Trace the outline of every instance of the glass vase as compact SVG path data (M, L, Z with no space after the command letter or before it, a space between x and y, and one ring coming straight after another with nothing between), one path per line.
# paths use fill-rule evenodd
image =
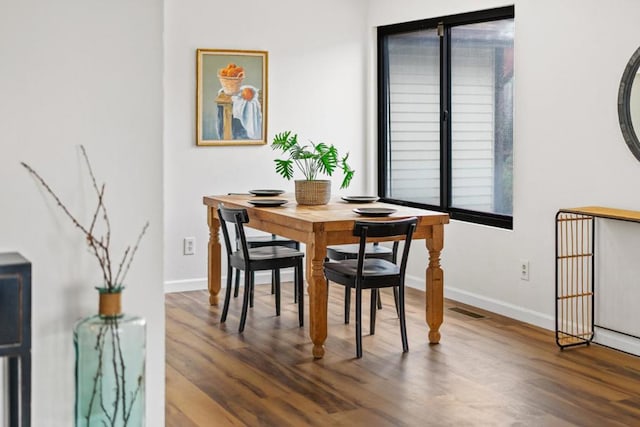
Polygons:
M120 299L122 288L98 288L100 295L100 305L99 314L79 320L74 329L74 343L76 359L75 372L76 385L75 408L75 427L101 426L120 427L143 427L145 411L145 371L146 323L144 318L123 314L120 308Z

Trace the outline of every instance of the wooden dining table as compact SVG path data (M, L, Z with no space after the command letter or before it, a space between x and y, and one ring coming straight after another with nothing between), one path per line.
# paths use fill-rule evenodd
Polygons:
M440 258L444 242L444 225L449 222L449 215L445 213L378 202L370 203L349 203L339 198L332 198L328 204L309 206L296 204L293 194L284 194L273 198L288 200L284 205L272 207L257 207L249 202L263 198L248 194L203 196L203 202L207 209L207 218L210 236L208 246L208 279L209 301L211 305L218 305L221 286L221 264L220 223L217 212L218 205L222 203L227 207L247 209L250 221L246 226L299 241L306 245L306 276L309 299L309 331L313 346L313 358L323 358L325 351L324 346L327 336L327 285L323 270L327 246L359 242L353 234L354 223L358 220L384 220L417 217L418 223L412 239L424 239L429 254L426 272L426 322L429 328L428 337L430 343L437 344L441 337L439 329L443 321L443 271L440 264ZM354 208L392 208L397 211L387 216L371 218L354 212Z

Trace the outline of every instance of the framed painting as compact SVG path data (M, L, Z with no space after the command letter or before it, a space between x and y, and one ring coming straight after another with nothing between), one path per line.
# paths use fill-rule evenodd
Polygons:
M267 89L268 51L209 49L197 49L196 67L197 71L196 104L196 145L201 146L246 145L257 145L266 144L267 102Z

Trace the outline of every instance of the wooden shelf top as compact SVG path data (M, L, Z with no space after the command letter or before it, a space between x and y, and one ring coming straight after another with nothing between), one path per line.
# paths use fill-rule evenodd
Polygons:
M583 207L560 209L559 212L573 213L578 214L589 215L595 217L605 218L629 221L640 222L640 211L626 210L621 209L597 206L586 206L588 207Z

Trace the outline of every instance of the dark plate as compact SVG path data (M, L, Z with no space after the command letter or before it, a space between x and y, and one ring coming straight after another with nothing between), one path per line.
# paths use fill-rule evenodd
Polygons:
M363 216L378 217L387 216L397 211L397 209L389 208L356 208L352 211Z
M284 193L285 191L284 190L268 189L257 189L255 190L250 190L249 193L255 196L276 196Z
M350 203L371 203L375 202L379 200L379 197L375 196L343 196L341 199Z
M289 202L285 199L252 199L247 202L257 207L275 207L283 205Z

